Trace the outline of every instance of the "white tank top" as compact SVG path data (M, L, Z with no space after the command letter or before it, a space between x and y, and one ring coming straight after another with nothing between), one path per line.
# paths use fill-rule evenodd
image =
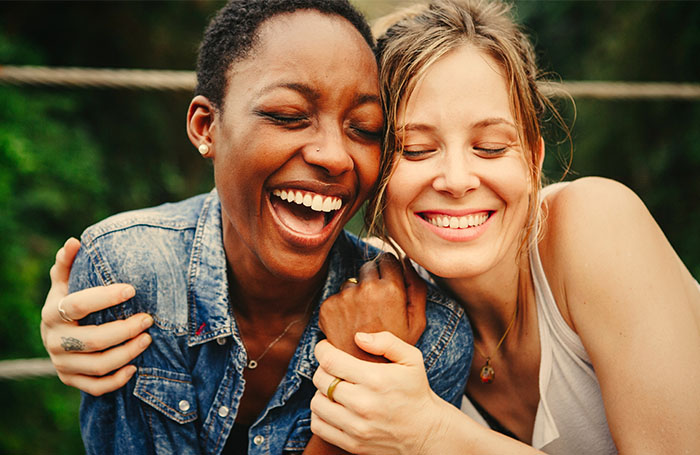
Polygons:
M579 337L567 324L560 314L542 267L537 245L530 250L531 269L537 306L541 351L539 378L540 401L538 405L532 437L532 446L550 454L582 455L589 454L616 454L617 450L609 432L600 389L593 367ZM464 413L483 425L489 426L465 396L461 408Z

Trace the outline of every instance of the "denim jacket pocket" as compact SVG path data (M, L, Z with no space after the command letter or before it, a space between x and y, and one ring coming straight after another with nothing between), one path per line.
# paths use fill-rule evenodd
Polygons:
M183 424L195 421L197 417L197 406L195 388L192 383L190 375L156 368L143 367L139 369L133 394L144 402L179 424Z

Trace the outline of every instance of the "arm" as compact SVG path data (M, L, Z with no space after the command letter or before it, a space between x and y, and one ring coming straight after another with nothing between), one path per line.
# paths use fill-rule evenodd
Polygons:
M358 358L374 362L386 362L385 357L369 354L358 347L354 340L355 333L361 330L368 331L390 330L411 343L416 343L424 330L426 322L425 313L426 287L424 283L409 264L405 268L405 279L400 262L392 254L383 254L377 260L365 263L360 270L357 284L346 283L339 293L324 301L321 308L319 323L321 329L331 343ZM347 453L313 435L303 454L314 455Z
M68 280L73 261L80 247L80 242L71 237L56 254L56 261L50 272L51 287L42 310L41 332L42 340L62 382L95 396L116 390L126 384L137 368L127 364L140 354L151 342L150 336L142 332L153 324L152 316L145 314L136 314L124 320L110 322L100 326L79 326L77 322L67 322L61 319L58 310L59 303L69 317L77 321L92 313L126 301L134 295L133 286L122 284L96 287L68 294Z
M579 335L593 363L601 388L610 430L620 453L697 453L700 449L700 297L696 284L641 201L629 189L612 181L601 179L582 179L568 185L550 198L546 235L541 246L543 264L558 302L564 302L562 313L569 324Z

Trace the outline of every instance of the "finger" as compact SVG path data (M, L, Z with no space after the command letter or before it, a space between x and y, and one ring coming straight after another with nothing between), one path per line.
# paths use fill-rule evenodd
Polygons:
M85 353L71 353L53 357L54 364L57 370L65 374L78 374L92 376L103 376L122 367L134 359L146 349L152 340L149 334L143 333L124 344L101 352Z
M94 396L100 396L106 393L114 391L124 386L133 376L137 369L134 365L128 365L121 368L113 374L106 376L98 377L82 375L78 375L66 376L65 380L61 378L63 382L82 391Z
M94 325L78 326L69 328L60 332L60 346L57 346L58 341L52 339L47 347L50 352L54 354L59 354L68 350L75 350L87 353L101 351L106 349L123 343L137 336L153 324L153 318L148 314L144 313L140 313L123 320L118 320L99 325ZM73 340L72 346L79 346L81 349L67 349L63 345L69 342Z
M427 288L425 281L420 277L411 264L410 259L404 258L404 278L406 285L408 305L407 306L407 312L410 326L418 332L422 333L425 328L426 322L426 317L425 310L426 306Z
M77 253L80 248L80 242L71 236L58 251L56 257L54 266L50 269L50 274L52 285L56 285L67 284L73 262Z
M377 260L373 260L367 262L362 265L359 271L358 277L360 282L364 282L372 280L376 280L380 278L379 273L377 266Z
M323 340L315 346L315 353L320 365L328 374L345 380L351 383L359 383L366 378L367 369L377 365L375 363L361 360L345 352L334 347L328 340Z
M340 291L342 291L347 288L350 287L354 287L358 285L358 279L354 277L350 277L343 282L340 287Z
M319 366L313 376L312 381L315 386L323 395L327 396L327 391L331 384L336 378L336 377L327 372L323 367ZM335 398L335 391L334 396Z
M422 365L423 363L421 351L387 331L372 334L360 332L355 333L355 340L360 348L372 354L385 357L392 362L409 366ZM324 367L329 373L334 374L329 368ZM322 355L327 355L323 352Z
M311 421L311 432L328 443L340 448L350 453L357 453L357 448L353 439L341 430L327 422L324 418L312 412Z
M66 314L72 319L79 320L90 314L113 306L124 302L131 298L135 295L135 289L129 284L118 283L105 286L100 286L84 289L65 296L62 300L61 305ZM56 314L58 317L58 310Z
M383 253L377 261L379 272L382 279L390 280L400 284L405 285L404 281L403 272L401 265L397 258L393 254L387 253Z

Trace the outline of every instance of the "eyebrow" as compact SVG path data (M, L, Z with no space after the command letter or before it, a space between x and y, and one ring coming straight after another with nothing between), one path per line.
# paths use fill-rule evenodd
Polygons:
M277 89L281 88L285 88L299 93L306 98L312 100L317 100L321 97L320 93L309 86L301 83L287 82L282 83L277 83L268 85L260 89L257 94L259 96Z
M484 128L490 126L503 124L517 129L515 125L510 121L504 118L500 117L495 117L491 118L488 118L477 122L471 125L472 127L477 128Z
M279 88L285 88L299 93L306 98L313 101L316 101L321 98L321 94L319 92L308 85L302 83L286 82L278 84L273 84L266 86L259 90L258 96ZM380 97L378 95L367 93L359 93L355 95L352 103L353 107L371 103L381 105Z
M515 125L510 121L501 117L494 117L481 120L470 125L471 128L484 128L496 125L505 125L517 129ZM408 131L428 132L433 131L434 127L430 125L421 123L409 123L397 129L397 133L410 132Z

